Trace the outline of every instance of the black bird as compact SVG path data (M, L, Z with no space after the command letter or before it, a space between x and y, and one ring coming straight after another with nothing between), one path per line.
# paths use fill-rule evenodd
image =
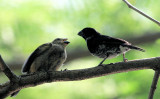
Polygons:
M28 58L24 64L22 68L22 73L28 74L40 71L57 71L60 67L61 66L62 66L66 59L67 58L66 47L70 42L68 42L66 38L56 38L56 39L49 43L47 43L43 44L36 49ZM20 90L17 91L11 94L11 98L13 96L16 96L19 92Z
M103 35L102 35L94 29L92 28L86 27L88 28L85 28L78 33L78 35L82 37L86 40L87 44L87 46L89 50L92 55L97 56L100 58L104 58L100 63L98 66L99 66L107 59L108 59L118 56L119 54L123 54L123 59L125 63L128 60L125 57L125 53L130 50L132 49L137 50L144 52L146 51L138 47L131 45L132 44L122 39L114 38L109 36Z

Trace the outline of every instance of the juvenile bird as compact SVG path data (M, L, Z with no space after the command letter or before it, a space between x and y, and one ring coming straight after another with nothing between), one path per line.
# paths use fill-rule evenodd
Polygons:
M51 42L52 43L47 43L40 46L31 54L25 62L22 68L22 73L26 73L27 74L39 71L57 71L60 67L61 66L62 66L66 59L67 58L66 47L70 42L68 42L66 38L56 38L56 39ZM17 95L20 90L18 91L13 93L11 96L13 96Z
M100 63L98 66L100 66L106 59L110 59L119 55L119 54L123 54L123 61L125 62L128 60L125 57L125 53L130 50L132 49L137 50L144 52L145 50L142 49L138 47L131 45L132 44L122 39L114 38L109 36L103 35L102 35L94 29L92 28L87 27L89 28L85 28L78 33L78 35L82 37L86 40L87 46L89 50L92 55L97 56L100 58L104 58Z

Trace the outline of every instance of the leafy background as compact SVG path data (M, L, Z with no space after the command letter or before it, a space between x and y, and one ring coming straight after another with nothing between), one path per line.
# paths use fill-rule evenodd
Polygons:
M77 34L80 30L86 27L92 27L103 34L115 37L122 38L126 38L137 37L151 33L159 32L159 27L154 23L135 12L127 7L122 0L64 0L0 0L0 53L5 61L8 63L17 63L24 62L31 52L32 52L40 45L47 42L51 41L57 37L63 37L68 38L70 42L71 42L67 48L67 52L77 51L77 48L87 49L85 41L80 37ZM27 88L22 90L14 99L41 99L45 98L50 99L106 99L146 99L148 95L150 88L154 72L151 70L141 70L139 71L134 71L125 73L121 73L102 77L85 80L81 81L59 82L55 82L41 85L31 88ZM160 45L160 39L157 39L155 42L147 43L144 42L144 44L138 45L147 51L144 53L136 51L131 51L126 54L126 56L129 60L146 58L157 57L159 56ZM160 0L130 0L131 3L146 13L158 20L160 20L159 13L159 8ZM65 64L64 68L68 68L69 70L76 69L92 67L97 65L102 59L97 58L90 55L91 56L76 59ZM106 63L117 62L122 61L122 54L116 58L104 61ZM2 83L8 80L4 74L0 71L0 82ZM160 87L159 83L155 95L155 99L159 99L157 98L160 97ZM16 74L19 75L21 74L20 69L13 69ZM13 99L8 97L7 99Z

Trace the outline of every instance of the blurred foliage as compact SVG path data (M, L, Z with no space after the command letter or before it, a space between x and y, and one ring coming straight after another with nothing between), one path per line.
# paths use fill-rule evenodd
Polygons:
M38 46L44 43L49 42L58 37L67 37L71 42L66 51L72 51L77 48L86 48L86 44L83 39L76 35L78 32L85 27L92 27L96 29L103 34L121 38L122 37L127 37L138 36L146 34L146 36L148 32L153 33L159 31L159 27L154 23L140 15L134 11L130 9L124 4L122 0L56 0L0 0L0 53L5 61L11 61L15 60L17 62L20 60L24 61L25 58ZM15 99L41 99L45 98L50 99L93 99L146 99L148 95L153 75L153 70L142 70L140 71L136 71L125 73L118 74L102 77L82 81L64 82L59 82L50 84L46 84L31 88L27 88L22 90ZM140 0L128 0L135 6L151 16L156 19L160 21L159 12L159 8L160 0L146 0L148 1ZM148 44L144 44L142 48L146 49L146 53L131 51L125 55L130 60L144 58L154 57L159 56L159 49L160 40L157 40L156 42ZM101 60L101 59L91 56L86 58L80 59L73 61L66 65L68 66L68 69L73 69L86 68L97 65ZM117 62L122 60L122 56L106 61L105 63ZM155 99L158 99L160 90L159 84L155 94ZM1 82L4 82L8 79L1 74ZM12 99L8 97L7 99Z

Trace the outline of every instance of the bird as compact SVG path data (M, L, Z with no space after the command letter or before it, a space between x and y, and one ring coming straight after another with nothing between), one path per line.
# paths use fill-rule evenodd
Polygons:
M132 49L135 50L136 50L140 51L145 52L145 50L136 46L133 45L127 41L122 39L111 37L112 36L103 35L98 32L93 28L89 27L87 27L83 29L79 32L78 31L78 35L85 39L85 40L87 44L88 49L93 56L96 56L100 58L104 58L103 59L99 64L98 66L101 66L106 59L111 59L121 54L123 54L123 61L126 62L127 62L127 59L125 57L125 53Z
M46 43L39 46L28 58L24 63L22 67L22 73L26 74L30 74L35 72L44 71L56 71L62 66L65 61L67 57L66 48L66 46L70 43L67 38L56 38L56 39L49 43ZM19 92L21 90L17 91L11 94L11 97L16 96Z

